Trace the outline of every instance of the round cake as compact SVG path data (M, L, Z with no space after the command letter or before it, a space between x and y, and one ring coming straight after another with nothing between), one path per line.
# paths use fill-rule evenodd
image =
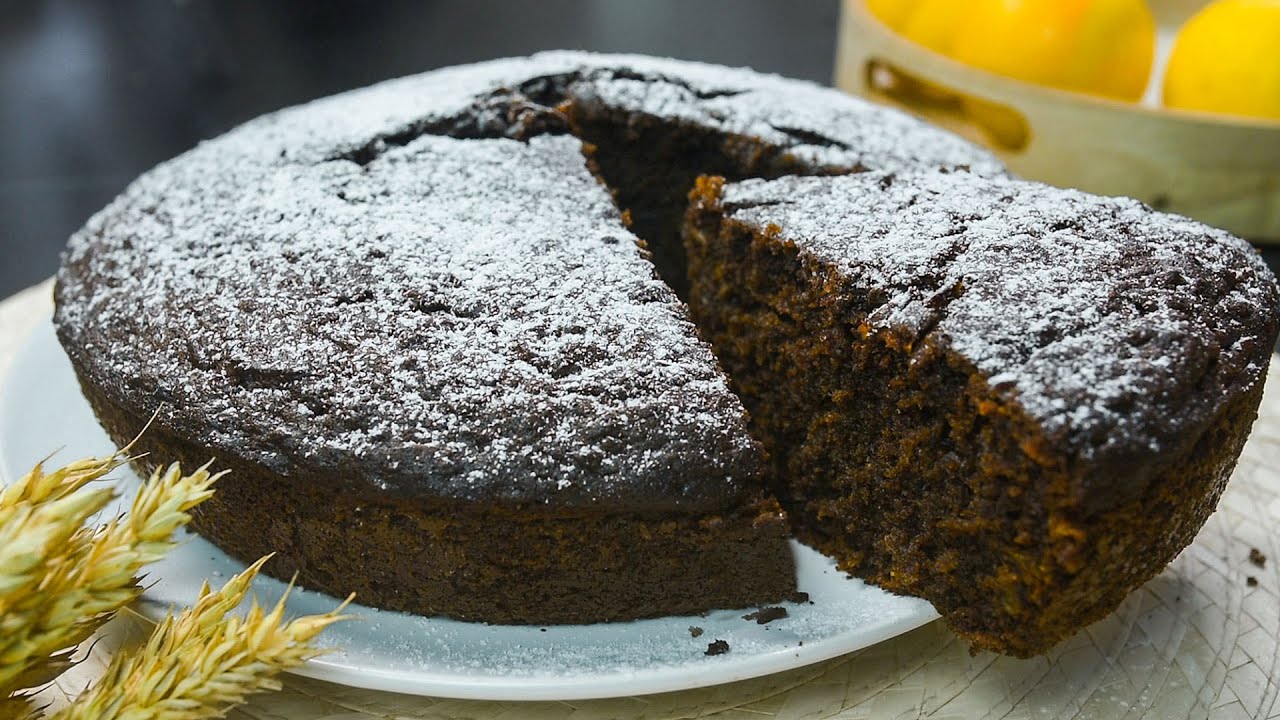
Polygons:
M1242 240L1126 201L1094 198L1013 180L986 152L907 117L810 84L734 69L643 57L560 52L441 70L336 96L258 119L148 172L72 238L57 280L55 325L92 407L115 440L128 441L154 416L138 445L154 461L215 462L233 471L195 515L196 530L244 560L275 551L268 572L379 607L497 623L593 623L777 602L796 590L787 526L852 572L889 589L928 598L976 646L1024 656L1041 651L1110 609L1174 557L1211 511L1250 428L1277 330L1275 280Z

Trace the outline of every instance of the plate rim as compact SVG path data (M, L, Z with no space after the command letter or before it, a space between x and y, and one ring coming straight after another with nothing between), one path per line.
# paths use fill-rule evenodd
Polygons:
M863 634L856 646L838 643L838 637L826 638L797 647L791 646L745 656L732 657L732 653L720 656L734 663L729 673L719 672L712 681L697 680L703 667L671 666L648 670L627 669L598 675L580 676L548 675L474 676L431 670L418 670L411 675L335 661L331 656L321 655L286 671L292 674L350 687L409 695L456 699L492 701L542 701L610 699L703 689L786 672L861 651L937 620L939 616L931 610L879 627L876 632ZM134 607L150 622L158 620L168 609L170 605L144 596ZM382 612L368 605L359 609ZM642 680L644 689L632 687ZM581 628L588 625L563 626Z

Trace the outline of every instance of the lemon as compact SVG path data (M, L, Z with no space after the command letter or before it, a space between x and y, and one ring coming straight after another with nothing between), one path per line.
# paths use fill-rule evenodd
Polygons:
M1166 71L1163 91L1164 103L1168 107L1280 119L1280 0L1217 0L1204 8L1182 27L1175 42Z
M964 11L969 0L866 0L866 6L872 14L893 30L922 46L943 54L948 54L954 37L956 24Z
M951 54L957 61L995 73L1039 84L1129 101L1139 100L1148 84L1155 50L1156 30L1155 18L1144 0L973 0L958 27Z
M967 0L915 0L902 22L900 31L904 36L922 46L944 55L949 55L956 39L956 28L967 10Z

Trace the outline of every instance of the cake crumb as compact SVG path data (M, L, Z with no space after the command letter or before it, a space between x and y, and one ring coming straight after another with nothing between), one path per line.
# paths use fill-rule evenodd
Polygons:
M698 626L690 626L688 629L691 637L696 638L701 636L704 632L702 628Z
M798 604L808 603L812 605L814 603L810 600L810 596L807 592L801 591L795 591L787 597L787 601Z
M788 612L785 608L778 606L773 606L760 609L752 613L742 616L746 620L753 620L758 624L762 625L783 618L788 617Z
M1248 558L1251 563L1258 567L1265 567L1265 565L1267 558L1261 551L1256 548L1251 548L1249 554Z
M1254 587L1258 585L1258 581L1256 577L1252 576L1248 576L1246 579L1246 585L1250 587Z
M708 644L708 645L705 655L711 656L720 655L728 652L730 648L729 644L725 640L717 639Z

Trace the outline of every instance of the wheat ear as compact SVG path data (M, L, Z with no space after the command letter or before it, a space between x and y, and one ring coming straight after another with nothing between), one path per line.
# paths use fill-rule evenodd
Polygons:
M171 613L156 627L144 649L130 656L117 655L96 685L70 705L52 716L52 720L193 720L220 716L253 692L280 689L275 674L322 653L309 642L330 624L346 619L341 613L351 598L329 613L284 621L284 606L292 586L268 612L254 600L245 616L227 614L244 600L250 585L269 556L258 561L214 592L206 582L195 605L175 617Z
M133 601L141 592L137 579L141 569L174 547L173 532L190 521L188 509L208 498L219 475L210 475L207 465L186 476L176 464L155 472L139 491L128 514L98 527L85 527L84 522L114 497L111 489L85 489L84 485L118 466L123 461L119 454L107 458L78 462L46 475L40 467L0 493L0 697L50 681L68 666L71 649L92 634L115 611Z

